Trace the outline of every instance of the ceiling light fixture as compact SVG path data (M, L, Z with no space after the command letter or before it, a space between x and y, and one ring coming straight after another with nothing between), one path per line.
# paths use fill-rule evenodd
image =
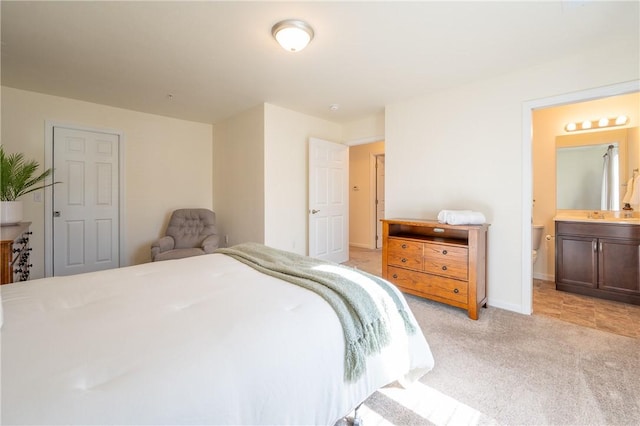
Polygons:
M622 115L617 117L611 118L603 118L595 120L586 120L582 122L574 122L566 124L564 128L566 132L570 132L583 130L598 129L609 127L621 126L627 124L629 121L629 116Z
M272 35L285 50L292 52L298 52L305 48L314 36L314 32L310 25L301 20L289 19L276 23L272 28Z

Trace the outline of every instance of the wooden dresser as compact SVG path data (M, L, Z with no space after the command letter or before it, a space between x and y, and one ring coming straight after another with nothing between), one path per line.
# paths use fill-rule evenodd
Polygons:
M478 319L479 307L486 306L487 298L486 271L487 233L489 225L449 225L430 220L394 219L382 220L383 228L382 272L383 277L392 282L404 292L423 297L467 310L469 318Z
M31 248L29 245L29 237L32 233L28 230L32 222L22 222L16 225L6 226L0 227L0 284L4 284L28 280L31 266L30 262L30 256Z

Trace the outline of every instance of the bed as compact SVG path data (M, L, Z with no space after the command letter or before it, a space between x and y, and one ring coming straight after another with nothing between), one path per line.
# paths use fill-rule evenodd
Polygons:
M408 317L385 305L390 341L379 350L367 355L361 372L348 378L344 327L334 308L319 294L251 266L228 253L218 253L67 277L45 278L24 283L4 285L1 289L4 319L1 331L2 367L2 424L335 424L379 388L397 380L415 380L433 367L433 359L428 344L400 293L393 287ZM407 320L417 328L408 333Z

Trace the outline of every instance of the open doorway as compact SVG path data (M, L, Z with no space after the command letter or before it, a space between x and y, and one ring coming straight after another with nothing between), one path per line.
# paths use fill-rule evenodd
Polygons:
M524 152L522 165L523 173L523 191L522 206L523 212L522 235L523 252L522 301L523 313L530 315L533 311L533 282L534 274L532 260L532 222L541 219L535 216L532 202L536 200L536 209L539 205L538 193L550 193L555 197L555 180L553 190L545 190L535 184L534 167L534 141L540 133L540 128L536 129L540 123L535 123L535 116L538 112L546 109L593 101L638 92L639 82L634 81L559 96L532 101L524 104L523 111L523 148ZM550 241L544 240L548 244L553 244L553 221L552 216L547 227L546 225L545 236L550 234ZM555 155L553 150L552 157L546 156L545 160L551 169L551 174L555 177ZM555 198L552 205L555 216ZM550 273L548 278L554 279Z
M384 141L374 142L350 146L349 157L349 178L350 182L349 201L350 205L349 214L349 242L351 247L375 250L381 247L381 241L376 238L381 230L378 225L379 219L384 217Z

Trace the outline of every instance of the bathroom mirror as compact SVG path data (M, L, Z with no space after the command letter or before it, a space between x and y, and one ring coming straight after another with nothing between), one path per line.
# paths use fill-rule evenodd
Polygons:
M621 201L625 194L627 181L631 177L633 169L638 167L640 155L638 149L638 127L603 131L585 132L577 134L558 136L556 140L556 210L618 210L622 208Z

